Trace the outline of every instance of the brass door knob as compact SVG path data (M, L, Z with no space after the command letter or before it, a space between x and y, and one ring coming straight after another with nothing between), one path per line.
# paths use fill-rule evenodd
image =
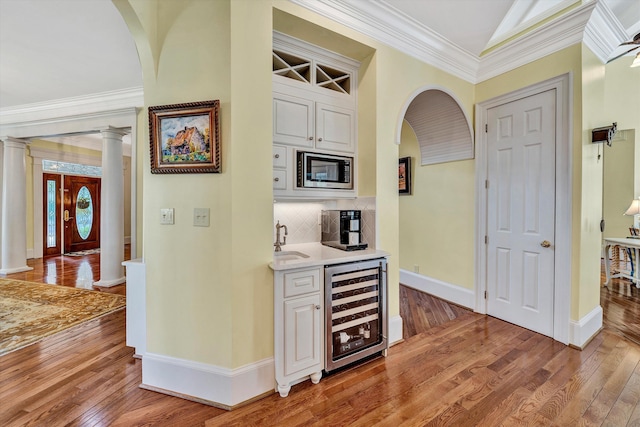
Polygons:
M547 248L551 246L551 243L549 241L545 240L539 244L541 245L541 246L545 248Z

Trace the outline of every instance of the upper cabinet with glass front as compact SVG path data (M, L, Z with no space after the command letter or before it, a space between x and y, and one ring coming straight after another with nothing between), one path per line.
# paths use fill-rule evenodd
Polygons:
M274 32L272 59L273 69L273 144L282 144L313 149L347 153L354 153L356 148L357 74L359 63L353 60L306 43L278 32Z

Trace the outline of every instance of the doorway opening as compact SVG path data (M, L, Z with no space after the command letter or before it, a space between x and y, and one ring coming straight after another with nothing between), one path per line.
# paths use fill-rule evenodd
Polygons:
M82 176L47 172L42 174L43 212L43 256L51 256L100 249L100 204L101 168L95 167L48 161L44 160L42 165L46 171L57 170L63 172L70 168L82 167L95 176Z
M569 90L570 86L570 77L567 74L482 102L476 106L477 165L476 172L476 220L475 224L476 236L476 312L489 313L487 292L492 290L488 282L490 261L487 239L491 239L489 227L489 211L495 207L490 206L489 189L493 183L487 185L490 175L488 171L491 165L489 157L489 134L484 126L490 122L490 111L497 107L550 91L554 94L554 116L555 161L553 165L555 169L555 179L553 183L555 208L551 229L555 231L553 246L553 287L548 315L552 321L549 336L560 342L581 347L593 334L591 330L597 326L597 319L592 323L583 325L570 323L571 295L571 165L570 159L572 146ZM543 240L536 243L545 250L550 242ZM530 114L534 114L533 108Z

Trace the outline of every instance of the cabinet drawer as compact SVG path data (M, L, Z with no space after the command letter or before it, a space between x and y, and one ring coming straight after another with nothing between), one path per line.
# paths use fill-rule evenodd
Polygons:
M273 168L285 168L287 164L286 160L287 151L286 147L278 146L273 146Z
M273 169L273 189L282 190L286 189L286 170L277 169Z
M314 270L309 270L284 273L284 297L286 298L312 292L319 292L320 288L320 273L319 269L312 269Z

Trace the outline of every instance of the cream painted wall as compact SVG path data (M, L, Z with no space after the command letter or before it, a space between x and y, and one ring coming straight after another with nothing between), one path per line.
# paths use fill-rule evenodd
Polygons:
M629 235L629 229L633 224L633 218L623 215L634 197L634 182L635 130L627 130L624 135L629 137L622 139L617 138L611 146L603 146L604 155L603 180L603 215L607 225L601 237L621 237Z
M358 174L358 197L368 197L375 196L376 192L377 173L376 162L376 146L377 142L375 126L370 125L376 118L376 102L377 96L375 88L377 79L376 66L376 59L374 54L373 54L361 61L361 67L359 71L358 100L358 159L359 163Z
M145 105L149 106L217 99L221 101L222 174L151 175L149 167L148 131L144 116L140 117L141 140L139 156L143 180L143 254L147 268L147 289L148 351L173 357L232 368L271 356L273 352L272 273L267 266L271 256L272 193L270 179L259 179L271 175L271 77L268 71L271 60L271 6L268 2L258 3L220 1L214 2L189 1L152 3L133 0L129 2L115 2L131 29L139 49L147 52L141 56L144 78ZM193 211L195 207L211 209L210 228L192 226ZM175 224L170 226L159 225L160 208L175 208Z
M579 319L587 314L600 303L600 269L601 240L600 221L602 217L602 183L603 161L598 156L598 151L602 149L601 145L591 143L591 129L608 123L602 121L604 116L605 67L591 51L582 45L582 152L581 161L582 169L580 179L582 184L581 193L581 220L582 224L579 243L580 265L578 272L578 277L580 285L578 289L578 313L575 319ZM576 289L574 285L573 292L574 298Z
M128 2L115 2L131 30L140 53L146 106L174 104L217 99L221 102L222 174L151 175L149 163L149 138L144 109L139 124L139 173L143 176L142 195L143 202L142 225L143 256L146 264L147 294L147 350L152 353L228 367L232 367L232 316L233 310L232 249L233 224L232 217L232 195L230 107L231 95L230 56L230 5L228 1L206 2L193 1L177 2L152 2L132 0ZM196 207L210 209L210 228L192 227L193 211ZM175 225L160 225L160 208L174 208Z
M400 157L410 156L412 160L412 195L402 195L399 200L400 212L400 268L414 272L417 265L420 274L468 289L474 289L474 232L475 168L473 160L469 160L422 166L420 164L421 155L416 135L405 120L402 129L402 142L400 148Z
M624 131L625 140L615 140L611 147L605 147L604 193L605 197L604 207L607 224L604 236L609 237L629 235L628 229L633 223L633 218L621 215L630 205L632 199L640 196L640 68L629 68L634 57L630 56L621 58L605 66L605 106L603 114L603 125L607 125L613 122L618 122L618 129Z
M231 1L231 86L232 100L230 116L232 140L230 166L228 170L232 175L231 200L232 230L231 243L233 288L233 366L239 366L273 355L273 272L266 266L272 259L273 196L272 191L272 104L271 73L263 71L271 69L272 57L272 9L269 2L259 2Z

